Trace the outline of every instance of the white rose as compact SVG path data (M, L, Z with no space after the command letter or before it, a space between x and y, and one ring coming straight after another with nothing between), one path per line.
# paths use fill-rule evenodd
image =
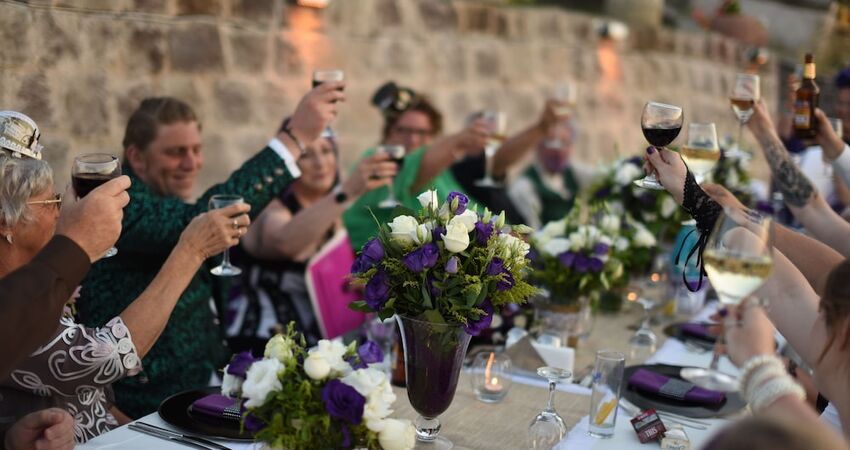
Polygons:
M678 207L676 203L670 195L664 195L661 205L661 216L667 218L671 217Z
M552 256L556 256L567 251L571 249L571 240L564 238L554 238L545 244L542 248L543 252L547 254Z
M657 241L653 235L649 231L646 227L639 223L635 223L636 231L633 239L635 244L640 247L651 247L655 246Z
M430 208L432 211L436 211L439 207L439 203L436 190L429 190L420 194L417 198L422 207L426 209Z
M617 251L622 252L628 249L629 247L629 240L623 237L619 237L616 241L614 245L617 250Z
M331 374L346 374L351 370L351 366L343 358L348 348L337 340L332 341L327 339L323 339L318 342L317 346L310 349L304 364L305 371L310 378L318 380L323 379Z
M603 217L600 222L600 227L607 233L615 235L619 233L621 225L620 218L616 215L612 214L608 214Z
M275 358L285 364L291 360L293 356L292 349L294 343L291 338L284 337L283 335L276 335L271 339L269 340L265 348L264 355L265 358Z
M415 430L410 420L386 419L383 431L378 434L379 443L384 450L408 450L413 448L415 444L416 434Z
M391 407L396 398L388 379L383 371L372 368L356 370L341 378L342 382L352 387L367 399L364 407L363 418L368 429L379 433L385 425L384 419L392 413Z
M419 226L418 221L413 217L405 215L400 215L402 216L395 217L389 225L392 239L402 247L412 247L415 243L414 237Z
M308 355L304 361L304 369L306 374L313 380L324 380L330 373L330 364L322 357L318 355Z
M632 183L636 179L643 175L641 168L634 164L630 163L623 163L617 171L615 175L615 181L621 186L626 186Z
M443 241L447 250L453 253L458 253L464 251L469 245L469 235L465 225L458 222L450 222L446 229L446 233L442 235Z
M242 378L226 373L229 365L224 367L224 373L222 378L222 382L221 391L222 395L230 397L238 397L241 391L243 382Z
M470 209L466 209L462 214L454 216L450 221L449 224L455 223L459 223L463 224L468 232L472 232L475 228L475 226L478 220L478 217L476 212Z
M246 374L246 379L242 385L243 398L247 399L244 406L247 408L259 407L263 404L270 393L281 389L282 385L278 377L278 373L286 368L278 359L264 359L251 365Z

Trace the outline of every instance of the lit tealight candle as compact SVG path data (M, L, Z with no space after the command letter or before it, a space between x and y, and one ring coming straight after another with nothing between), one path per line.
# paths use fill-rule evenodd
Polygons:
M491 393L498 393L502 391L502 387L497 376L491 376L491 370L495 357L495 352L490 352L487 364L485 370L485 390Z

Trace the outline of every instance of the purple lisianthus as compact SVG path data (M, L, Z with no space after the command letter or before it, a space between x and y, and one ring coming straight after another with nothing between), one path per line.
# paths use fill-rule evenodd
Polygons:
M252 432L256 432L260 430L265 427L265 423L255 416L255 415L248 413L245 417L244 421L244 425L246 429Z
M581 273L585 273L589 270L590 266L590 258L580 253L578 253L575 258L574 265L575 270Z
M504 261L498 257L494 257L490 262L487 268L486 273L491 276L496 276L502 272L504 268Z
M607 254L610 248L610 246L604 243L599 242L601 243L597 243L594 247L594 254L599 255L603 255Z
M492 320L494 310L491 301L486 298L478 308L482 309L485 313L475 320L468 320L464 328L467 333L473 336L477 336L482 331L490 327Z
M597 199L603 199L608 197L611 193L611 187L607 186L598 190L593 196Z
M484 222L478 221L475 225L476 243L477 241L478 245L485 246L490 238L493 234L494 230L494 225L490 222Z
M389 293L390 287L387 274L383 269L379 269L366 284L365 291L365 300L367 304L372 310L376 311L380 310L389 298Z
M502 275L497 284L497 289L501 291L507 290L511 288L515 285L515 280L508 269L504 267L504 261L500 258L494 256L487 268L487 275L496 276Z
M511 273L507 269L503 269L503 275L501 280L497 284L497 289L500 291L504 291L512 288L515 284L515 280Z
M576 253L571 251L567 251L558 255L558 260L563 266L567 268L571 268L575 261L576 257Z
M260 360L260 358L254 358L250 351L245 351L233 355L226 372L231 375L239 377L244 379L246 377L246 373L250 366L256 361Z
M458 271L459 261L457 257L455 256L451 256L447 261L445 265L445 271L450 274L456 274Z
M436 264L439 254L439 248L433 242L424 245L418 249L412 251L403 257L403 263L407 268L416 273L420 273L424 270L432 267Z
M468 201L468 197L461 193L454 191L448 195L447 199L447 203L451 206L456 198L458 202L457 207L454 212L455 215L459 215L464 213L467 207Z
M374 342L370 341L366 341L357 348L357 353L362 363L369 364L379 363L384 361L384 354L380 347Z
M384 251L378 238L374 238L365 244L360 254L356 259L352 266L351 273L362 273L367 271L384 258Z
M351 424L357 424L361 423L366 399L351 386L344 383L338 379L331 379L325 386L322 391L322 399L326 410L331 417L338 419Z
M443 292L436 284L436 279L433 275L433 273L429 273L426 279L426 284L429 292L432 297L437 297Z
M590 258L589 267L590 271L595 272L599 272L603 269L604 265L603 261L600 259L596 257L592 257Z
M442 240L442 235L446 234L446 228L443 226L437 226L433 228L432 233L432 240L433 242L437 242Z

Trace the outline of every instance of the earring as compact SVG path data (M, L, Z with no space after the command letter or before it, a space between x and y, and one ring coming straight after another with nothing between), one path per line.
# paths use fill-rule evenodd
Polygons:
M13 239L11 234L6 234L5 237L8 243L11 245L13 244Z

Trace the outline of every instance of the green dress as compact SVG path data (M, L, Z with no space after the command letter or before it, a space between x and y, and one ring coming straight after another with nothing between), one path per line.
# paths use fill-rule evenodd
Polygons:
M180 234L194 217L208 210L208 199L215 194L239 194L252 206L250 214L253 218L293 180L282 159L270 148L265 148L232 174L228 180L207 190L193 205L176 198L157 195L125 165L124 171L132 180L129 205L124 209L123 230L117 243L118 255L101 260L94 265L83 283L82 296L87 301L77 304L80 321L89 326L101 326L120 313L143 292L153 279L178 241ZM210 275L209 269L220 262L221 257L210 260L198 271L180 298L162 334L143 360L143 371L138 375L113 384L117 407L135 419L153 412L166 397L178 392L207 386L213 372L222 368L229 356L223 337L223 326L212 309L214 303L218 311L224 311L223 292L227 280Z
M387 223L391 221L393 209L381 208L377 205L389 195L390 185L365 193L343 214L343 220L353 248L356 254L368 240L377 235L378 227L375 218L381 223ZM418 211L421 207L417 198L420 193L428 189L437 190L441 203L451 191L464 192L462 188L449 169L441 172L418 192L412 192L413 187L427 147L420 147L405 157L403 166L395 178L391 187L394 191L397 200L402 206ZM374 154L374 149L369 149L364 154L364 158ZM476 202L470 198L471 203Z

